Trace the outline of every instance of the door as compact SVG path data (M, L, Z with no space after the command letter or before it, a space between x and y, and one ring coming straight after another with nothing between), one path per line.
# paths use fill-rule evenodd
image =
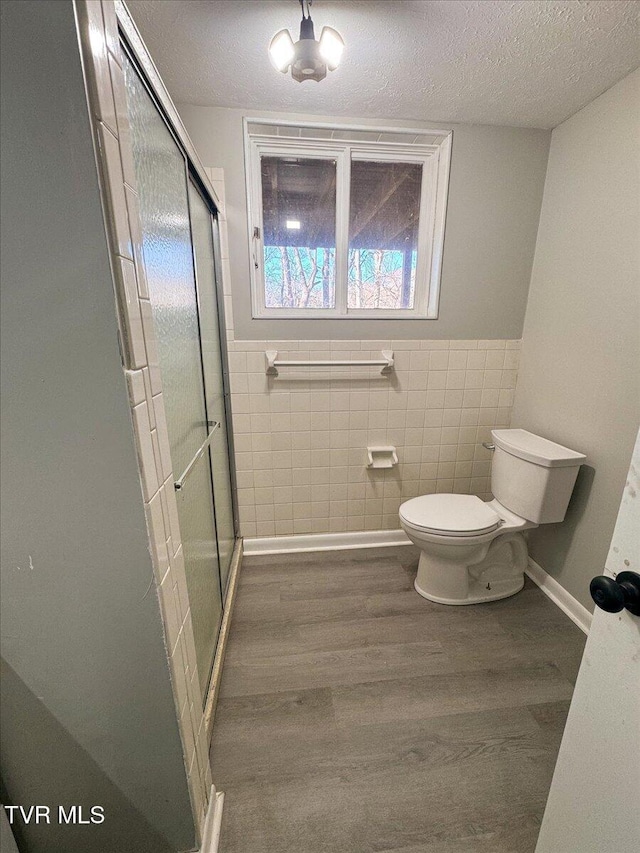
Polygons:
M215 224L208 206L194 183L189 181L189 198L195 269L199 299L200 330L203 359L205 398L208 414L219 426L210 445L211 472L214 486L216 523L218 540L221 588L224 597L226 591L235 541L235 526L227 424L228 396L226 392L220 335L222 306L218 305L215 267L214 234L213 228Z
M157 344L174 479L180 487L176 492L179 524L193 628L200 686L205 702L221 623L223 606L211 465L207 446L218 440L219 422L207 411L196 279L188 193L187 161L133 65L129 60L125 65L127 98L142 229L142 249Z
M615 614L596 607L572 701L535 853L636 853L640 848L640 617L624 609ZM639 432L604 573L612 579L624 571L640 572L640 436Z

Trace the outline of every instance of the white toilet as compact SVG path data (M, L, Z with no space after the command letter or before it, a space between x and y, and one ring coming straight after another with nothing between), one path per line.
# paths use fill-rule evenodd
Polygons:
M486 502L475 496L456 494L431 494L411 499L402 504L399 511L401 525L409 538L421 551L417 575L414 585L417 592L429 600L444 604L470 604L510 597L523 587L527 556L527 544L522 532L544 523L555 523L563 521L579 468L587 457L522 429L492 430L494 453L491 476L492 501Z

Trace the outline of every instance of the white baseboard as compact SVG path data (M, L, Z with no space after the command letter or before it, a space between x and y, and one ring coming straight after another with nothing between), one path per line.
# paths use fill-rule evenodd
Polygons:
M214 785L211 790L211 794L203 831L202 842L199 853L218 853L224 800L224 792L217 792Z
M316 551L344 550L366 548L411 545L410 541L403 530L385 530L381 531L363 531L342 533L308 534L248 539L244 539L244 556L290 553L300 553Z
M592 614L539 565L529 557L526 573L537 586L586 634L589 634L592 618Z

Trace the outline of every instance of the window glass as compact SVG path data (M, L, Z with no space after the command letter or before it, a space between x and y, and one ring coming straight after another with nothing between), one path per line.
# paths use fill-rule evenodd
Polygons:
M327 309L335 307L336 203L336 161L331 159L316 159L291 156L261 156L261 171L263 216L264 273L265 308Z
M351 165L349 246L348 267L348 309L410 309L414 308L417 260L420 203L422 184L422 165L408 163L361 161L355 160Z

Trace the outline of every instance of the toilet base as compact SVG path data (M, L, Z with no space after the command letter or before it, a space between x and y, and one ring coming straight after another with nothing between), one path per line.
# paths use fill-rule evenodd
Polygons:
M442 598L428 593L420 588L417 577L414 583L414 587L417 593L423 597L433 602L448 605L466 605L487 602L506 598L516 594L522 590L525 579L523 574L522 576L491 584L491 590L487 590L486 586L470 585L467 597L463 599L454 599Z
M451 543L443 544L423 542L414 588L422 597L437 603L449 605L473 604L497 600L517 594L524 587L524 574L527 564L527 544L521 532L508 532L497 536L492 540L479 544Z

